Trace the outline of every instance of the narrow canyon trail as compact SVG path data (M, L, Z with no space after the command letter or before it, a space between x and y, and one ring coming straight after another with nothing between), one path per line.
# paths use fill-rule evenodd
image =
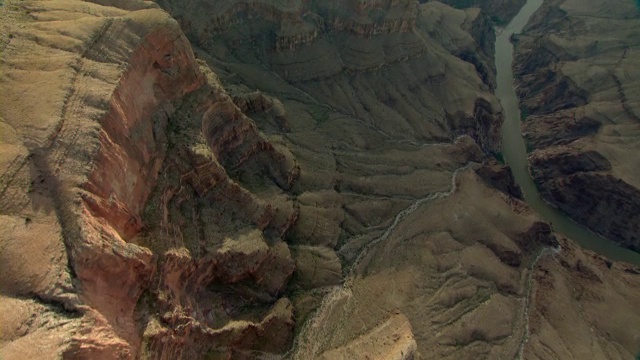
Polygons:
M299 335L297 336L291 351L287 356L297 360L310 359L318 356L328 332L332 331L331 328L324 326L327 319L333 312L336 307L344 300L352 296L352 286L354 278L359 275L357 274L358 265L362 260L368 254L379 244L387 239L402 220L413 213L421 207L431 201L447 197L454 193L457 187L456 180L459 174L470 168L475 162L470 162L462 166L453 171L449 190L444 192L436 192L417 200L408 207L398 213L391 224L382 235L365 246L358 255L350 268L343 284L329 288L321 304L315 312L312 318L306 321Z
M518 352L517 358L521 360L523 357L524 350L530 336L529 316L532 299L531 300L533 285L533 275L535 271L535 267L542 258L549 254L553 255L561 250L560 248L552 248L546 247L541 249L529 268L529 271L527 275L527 280L525 286L525 295L523 299L522 318L525 329Z

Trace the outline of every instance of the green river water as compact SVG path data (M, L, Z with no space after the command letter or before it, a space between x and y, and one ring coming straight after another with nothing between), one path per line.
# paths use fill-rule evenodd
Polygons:
M579 243L582 247L592 250L613 260L625 261L640 266L640 254L623 248L599 236L574 222L563 213L549 205L541 199L536 186L528 171L527 152L521 130L520 111L517 96L514 89L514 81L512 68L513 52L513 47L510 41L510 36L515 33L520 33L533 13L542 5L543 0L529 0L517 15L497 37L495 58L497 71L497 83L496 94L499 98L504 109L505 121L503 127L503 153L505 160L512 169L515 180L522 189L527 203L546 221L552 224L554 230Z

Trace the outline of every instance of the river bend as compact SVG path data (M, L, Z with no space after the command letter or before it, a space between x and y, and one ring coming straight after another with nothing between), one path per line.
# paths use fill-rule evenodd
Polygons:
M542 4L544 0L529 0L501 33L496 37L495 60L497 72L497 86L495 94L501 101L504 111L505 120L503 126L503 156L512 169L515 180L522 189L526 201L544 220L552 224L554 231L562 234L575 241L584 248L592 250L613 260L625 261L633 264L640 265L640 254L623 248L577 224L562 212L543 201L532 178L529 173L526 146L522 136L519 103L514 87L514 80L512 66L514 49L510 41L510 35L520 33L529 20L531 16Z

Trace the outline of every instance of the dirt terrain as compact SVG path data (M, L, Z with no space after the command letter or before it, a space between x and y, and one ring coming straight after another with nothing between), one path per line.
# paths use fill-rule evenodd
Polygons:
M46 358L83 359L248 359L271 358L377 359L580 358L627 359L640 352L640 291L640 270L628 264L616 263L576 247L571 240L560 238L528 208L506 165L499 164L501 107L494 95L493 32L491 19L477 9L457 10L439 3L420 4L410 1L157 1L53 1L8 1L2 5L0 103L0 259L4 273L0 282L0 355L3 359Z

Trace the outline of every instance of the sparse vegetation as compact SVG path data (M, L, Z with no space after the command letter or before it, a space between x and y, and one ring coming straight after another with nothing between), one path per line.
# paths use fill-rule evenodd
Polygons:
M324 106L316 104L308 106L307 111L314 119L318 124L322 124L328 120L331 109L325 106Z
M527 153L530 153L534 151L535 149L534 145L529 141L525 138L525 145Z
M222 350L214 349L210 350L208 350L205 356L205 360L212 360L223 359L227 358L228 354Z
M491 18L491 20L495 26L502 27L508 25L508 21L505 20L496 15L492 15Z

